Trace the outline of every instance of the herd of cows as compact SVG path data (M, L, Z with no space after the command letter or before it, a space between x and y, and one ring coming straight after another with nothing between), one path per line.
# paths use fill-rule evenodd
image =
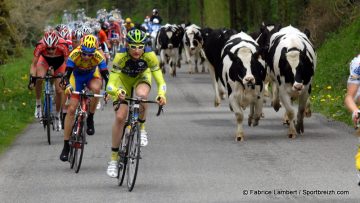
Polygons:
M248 34L244 32L239 33L231 29L221 29L201 28L193 24L185 27L183 26L166 24L162 26L157 35L155 46L160 56L160 65L165 73L165 64L170 65L170 74L176 77L176 67L180 67L180 58L182 50L185 50L186 61L189 65L189 73L198 72L198 59L202 62L202 72L207 67L210 73L215 91L215 106L218 106L227 93L229 101L230 110L235 113L237 124L237 130L235 136L235 141L242 141L244 137L243 125L244 111L248 106L250 110L248 121L248 126L257 126L261 117L265 92L269 84L271 85L271 104L276 112L282 106L286 108L285 117L289 126L288 135L291 139L304 132L304 117L311 115L309 96L311 92L311 85L316 66L317 57L314 47L310 41L310 33L307 29L303 32L292 26L282 27L278 25L261 25L259 32ZM298 110L295 120L295 110L291 102L298 99Z

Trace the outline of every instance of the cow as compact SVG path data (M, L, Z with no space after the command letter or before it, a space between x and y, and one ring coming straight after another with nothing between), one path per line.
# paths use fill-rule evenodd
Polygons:
M160 29L156 38L158 48L160 51L160 67L165 74L165 64L169 64L170 66L170 73L174 78L176 75L176 66L179 66L179 49L181 49L182 45L182 40L184 33L184 29L180 26L167 24L163 26Z
M203 47L205 54L206 58L204 63L209 71L212 81L213 86L215 91L215 96L214 103L215 107L219 106L221 102L221 99L224 99L226 95L225 93L226 91L224 87L220 81L222 76L222 66L221 51L229 38L238 32L236 30L226 29L225 28L221 29L216 29L214 30L210 28L203 28L201 31L204 41Z
M269 48L270 40L270 39L272 35L280 30L282 26L279 24L274 24L272 23L266 24L263 22L260 27L260 29L258 32L254 32L249 35L259 44L260 48L260 52L263 58L265 59ZM272 81L270 77L270 69L266 66L267 71L267 75L265 79L265 91L264 96L268 96L271 98L272 96L268 89L269 85Z
M272 86L273 92L272 105L275 111L278 111L280 107L280 100L286 111L286 115L289 121L289 127L288 134L289 138L296 138L297 133L302 134L304 131L304 124L303 122L305 110L310 108L310 104L309 97L311 90L312 77L313 77L316 67L317 58L315 50L309 39L311 33L309 32L304 33L290 25L281 29L271 36L268 56L266 60L270 68L270 74L274 81L274 85ZM295 112L292 106L292 100L294 100L298 98L298 108L296 126L295 124Z
M230 106L230 110L234 112L237 120L237 130L235 136L236 141L244 141L244 135L242 123L243 122L244 114L243 110L245 110L247 106L250 106L250 111L248 119L248 126L257 126L261 116L263 104L264 82L263 84L266 75L265 62L262 58L259 52L260 50L258 45L254 39L243 31L230 37L222 50L221 55L223 65L222 68L222 84L226 87Z
M186 61L189 65L189 72L190 74L194 73L193 62L195 63L195 72L197 73L199 72L198 67L198 60L200 57L202 66L202 72L205 72L205 64L204 66L205 55L203 49L202 50L203 44L203 39L201 33L201 28L194 24L192 24L186 27L185 26L185 31L183 39L183 44L185 52L186 60ZM194 58L194 60L191 59Z

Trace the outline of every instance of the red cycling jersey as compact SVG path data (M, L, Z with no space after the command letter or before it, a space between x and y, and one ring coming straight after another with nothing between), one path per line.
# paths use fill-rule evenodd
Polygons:
M44 41L42 40L39 41L34 51L34 57L38 57L39 59L37 63L37 67L39 65L45 66L46 70L49 66L52 66L56 72L62 72L65 70L64 65L65 60L68 58L69 54L68 44L66 40L59 38L58 44L56 45L54 54L49 54L48 50L47 52L47 47ZM60 68L61 66L61 70L57 71L56 70Z

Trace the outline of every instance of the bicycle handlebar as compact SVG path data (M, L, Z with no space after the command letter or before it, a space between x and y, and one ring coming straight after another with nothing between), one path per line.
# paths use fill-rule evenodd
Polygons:
M125 100L130 101L138 102L143 103L151 103L158 104L158 102L150 100L146 100L137 98L132 98L126 97ZM163 112L163 105L159 105L159 106L156 116L158 116L162 113L160 112ZM116 102L115 112L116 111L119 109L121 103L119 100L117 104Z
M103 94L99 94L89 93L85 92L85 93L77 91L72 91L72 94L83 95L89 97L94 97L101 98L105 96Z

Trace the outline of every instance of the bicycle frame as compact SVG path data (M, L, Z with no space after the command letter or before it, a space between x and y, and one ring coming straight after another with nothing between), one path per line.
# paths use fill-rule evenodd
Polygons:
M90 93L89 94L85 87L81 92L75 91L72 92L72 94L78 94L80 97L78 106L75 113L75 117L74 124L72 130L72 134L69 141L70 147L70 155L69 160L70 164L70 168L73 168L75 165L75 173L79 172L81 166L84 148L84 145L87 144L86 140L85 125L85 121L88 115L88 113L90 102L90 97L103 97L103 95Z
M118 168L119 166L118 175L118 185L121 186L123 182L125 175L126 170L127 172L127 182L128 190L132 191L135 185L137 174L139 162L141 158L140 153L140 130L139 123L140 103L158 103L154 101L143 100L140 98L126 98L126 100L130 102L128 110L128 118L125 122L122 141L121 147L119 153L120 158L118 162ZM157 116L162 112L162 106L160 106L158 111ZM120 102L116 105L115 112L119 108Z
M53 104L52 106L54 91L51 80L57 78L61 78L62 76L61 74L57 76L52 76L53 74L53 68L49 67L45 76L43 77L36 77L36 79L38 79L45 80L44 91L43 89L44 95L44 100L42 108L43 109L41 117L41 121L44 127L44 130L46 127L47 131L47 136L49 145L51 144L50 133L50 126L51 124L54 131L54 125Z

